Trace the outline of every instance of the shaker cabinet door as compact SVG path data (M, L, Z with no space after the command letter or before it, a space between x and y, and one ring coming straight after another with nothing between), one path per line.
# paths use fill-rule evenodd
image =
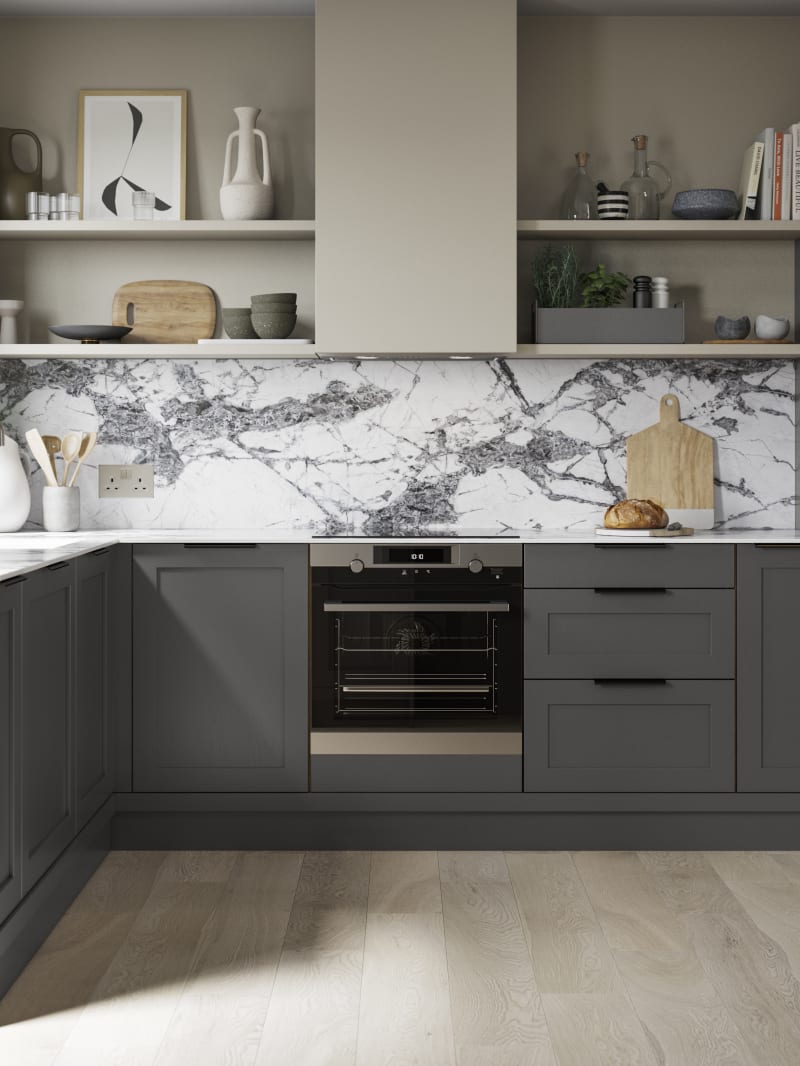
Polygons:
M800 547L741 545L738 549L737 583L738 599L737 711L738 717L738 787L740 791L800 792L800 713L798 709L798 635L800 631Z
M321 353L506 353L516 350L517 252L516 1L504 0L316 0L316 244L316 345Z
M20 770L19 765L20 735L21 599L21 584L18 579L0 585L0 923L9 914L21 897L20 841L19 826L20 800Z
M74 837L76 823L75 814L73 763L74 741L73 656L74 562L61 562L29 575L23 586L22 696L22 867L23 890L26 894Z
M109 618L112 550L105 549L100 552L79 558L76 562L76 722L75 769L77 826L79 831L112 793L109 690Z
M308 551L304 545L139 546L133 552L133 790L168 792L253 792L306 790L308 776L307 628L308 592L307 573Z

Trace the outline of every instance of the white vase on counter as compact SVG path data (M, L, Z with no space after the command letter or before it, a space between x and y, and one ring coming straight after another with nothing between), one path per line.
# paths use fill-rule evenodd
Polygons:
M15 532L22 528L28 518L31 506L31 498L29 485L16 442L4 434L0 427L0 532Z
M239 121L239 129L231 133L227 139L224 165L223 182L220 192L220 205L222 217L227 220L254 220L271 218L274 210L274 194L272 184L268 142L265 133L255 126L261 108L241 106L233 109ZM259 173L256 160L256 139L261 139L263 154L263 174ZM232 177L234 141L238 147L236 168Z

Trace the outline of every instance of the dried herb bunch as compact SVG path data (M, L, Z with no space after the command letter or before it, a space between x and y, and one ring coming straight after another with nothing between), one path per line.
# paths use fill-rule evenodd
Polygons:
M579 275L574 246L568 245L557 248L549 245L534 258L532 265L532 276L536 301L541 308L566 308L575 306L579 283Z

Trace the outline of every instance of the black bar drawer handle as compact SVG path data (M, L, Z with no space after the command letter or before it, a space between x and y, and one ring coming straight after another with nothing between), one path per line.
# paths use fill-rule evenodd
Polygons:
M794 542L792 543L778 543L774 544L770 543L758 543L754 545L757 549L774 550L788 550L800 548L800 542Z
M636 550L643 545L623 544L595 544L594 547L597 550L628 550L632 549ZM670 550L675 546L663 544L653 544L648 546L648 550ZM656 538L648 538L651 540Z
M621 593L628 594L666 594L668 590L663 587L615 587L609 586L607 587L595 587L593 591L598 594L617 594Z
M3 581L2 583L4 587L11 587L22 583L27 580L26 576L22 575L19 575Z
M668 683L666 679L640 678L602 678L593 680L595 685L665 685Z
M212 549L216 549L220 550L225 549L243 549L254 550L260 546L254 543L224 543L216 542L204 543L199 542L195 543L183 543L184 549L202 549L207 550Z
M109 554L110 550L107 546L96 550L91 553L93 557L101 556L104 555Z
M60 561L47 566L46 569L50 571L55 571L64 568L68 567L70 565L69 561Z

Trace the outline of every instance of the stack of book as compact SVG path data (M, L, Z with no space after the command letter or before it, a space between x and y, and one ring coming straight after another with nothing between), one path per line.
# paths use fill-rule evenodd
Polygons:
M739 219L780 220L800 220L800 123L794 123L788 130L783 131L767 128L761 131L745 153L739 187L740 207Z

